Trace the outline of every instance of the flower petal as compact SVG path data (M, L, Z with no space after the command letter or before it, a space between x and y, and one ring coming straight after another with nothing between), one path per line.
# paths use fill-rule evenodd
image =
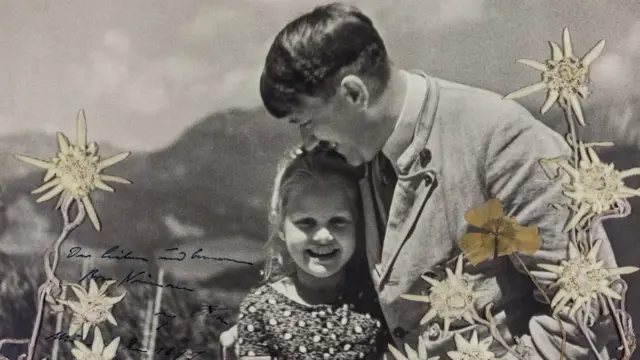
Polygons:
M434 308L430 308L425 315L421 318L420 323L420 325L423 325L427 323L433 319L437 314L437 310Z
M606 286L604 286L599 289L599 290L601 293L611 298L618 300L622 300L622 296L610 288Z
M420 360L427 359L427 355L426 346L424 339L422 336L419 336L418 343L418 356Z
M407 355L410 360L416 359L419 360L418 355L418 353L414 350L407 344L405 342L404 348L405 346L405 351Z
M579 209L578 211L569 222L568 222L563 230L564 233L568 232L576 227L580 221L591 209L590 205L584 203Z
M107 314L107 321L111 323L112 325L117 326L118 324L115 318L111 312L109 311Z
M492 256L495 251L495 241L493 241L493 236L488 234L474 233L468 233L461 238L459 245L463 251L465 256L472 264L476 265Z
M101 331L100 331L99 327L95 327L94 332L94 336L91 351L96 354L101 354L104 349L104 342Z
M57 138L59 150L62 154L68 154L69 152L69 146L70 144L68 139L63 133L59 132L57 132Z
M424 295L405 294L401 294L400 297L407 300L428 303L430 302L429 297L430 296Z
M76 360L85 360L87 357L87 355L81 351L76 348L71 349L71 351L72 354Z
M42 192L46 190L55 186L59 185L61 181L60 179L54 179L48 182L47 182L38 188L31 191L32 194L37 194Z
M424 274L420 276L422 277L421 278L427 282L432 286L436 285L440 283L440 281L431 278Z
M87 127L85 114L83 109L79 109L77 116L76 133L76 146L80 148L84 152L86 148L87 132Z
M98 170L102 170L106 168L114 165L122 161L128 157L131 153L132 152L124 152L119 154L118 154L108 158L99 162L97 166Z
M501 200L494 198L492 198L481 205L466 212L464 216L465 220L470 224L476 227L481 228L486 225L489 220L498 219L502 218L504 215L503 204Z
M82 326L82 339L84 340L87 336L89 331L92 326L93 325L85 321Z
M573 317L577 311L578 310L583 306L586 300L586 299L582 297L577 297L579 298L575 300L573 305L569 311L568 315L571 317Z
M542 71L547 71L547 66L544 64L534 60L524 59L517 59L516 62L530 67L537 70Z
M557 291L552 300L550 305L552 308L556 306L560 300L568 295L566 291L566 290L562 289L562 288Z
M50 169L52 166L52 164L43 160L38 159L27 156L15 154L14 157L17 159L34 166L44 169Z
M99 189L110 192L114 192L116 190L110 186L106 184L99 178L94 178L94 180L93 184Z
M563 52L559 45L557 43L550 41L549 43L551 48L552 54L552 60L554 61L558 61L562 59L564 57Z
M526 86L522 88L508 94L503 97L503 99L515 99L529 95L542 90L547 89L547 84L544 82L539 82L534 84Z
M449 332L451 323L451 319L448 317L444 317L443 322L443 330L444 334L447 334Z
M106 181L116 182L126 184L131 184L132 182L124 178L116 176L113 176L101 174L99 177L101 180Z
M102 355L106 360L110 360L114 359L120 342L121 337L117 337L117 338L111 341L109 345L105 348L102 354Z
M408 360L400 351L390 344L388 346L389 351L392 353L396 360Z
M56 174L55 169L51 167L46 171L46 172L43 178L43 182L47 182L53 178Z
M542 239L539 234L538 228L536 225L528 226L522 226L517 224L512 226L516 232L514 236L514 244L517 250L523 253L528 255L532 255L538 251L541 247L542 243Z
M607 271L609 275L610 276L623 275L627 275L638 271L640 268L633 266L626 266L622 267L609 269Z
M573 52L571 40L569 31L567 27L566 26L563 30L563 41L564 57L569 57L573 56Z
M560 95L559 91L553 90L549 90L547 96L547 97L543 105L540 110L540 114L545 114L557 101Z
M605 45L605 41L606 40L602 39L590 50L583 57L581 61L583 65L583 66L588 67L595 59L599 57L603 50Z
M82 198L82 202L84 205L87 213L94 227L97 231L101 231L101 227L100 222L94 207L89 196L86 196Z
M47 201L53 198L64 191L64 187L60 184L58 184L52 189L48 192L41 196L36 200L37 204L42 202Z

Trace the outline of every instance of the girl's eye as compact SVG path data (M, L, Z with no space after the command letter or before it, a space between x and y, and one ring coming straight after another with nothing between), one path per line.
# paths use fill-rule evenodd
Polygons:
M339 227L343 227L349 225L351 222L351 220L347 218L343 217L335 217L330 220L330 221L332 225Z
M294 221L294 223L298 228L304 229L308 229L313 227L316 225L316 221L312 218L304 218Z

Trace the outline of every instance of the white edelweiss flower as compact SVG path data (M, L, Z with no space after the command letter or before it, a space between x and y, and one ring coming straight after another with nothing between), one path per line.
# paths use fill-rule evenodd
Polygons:
M492 360L496 359L495 354L489 350L494 338L490 336L480 341L478 339L477 331L474 329L470 340L468 341L459 334L456 333L454 338L456 346L456 350L447 352L448 357L453 360Z
M544 64L534 60L518 59L517 62L542 72L542 81L517 90L505 96L506 99L513 99L525 96L544 89L548 89L547 98L540 111L543 115L557 102L562 106L566 108L570 107L574 112L579 123L585 125L581 104L578 99L578 95L585 100L588 95L588 75L589 67L594 60L599 57L605 45L605 40L599 41L581 60L574 55L568 28L563 28L563 49L554 42L550 42L552 53L552 58L548 60Z
M620 300L621 296L609 287L612 281L609 277L637 272L639 267L629 266L607 269L603 268L604 261L595 259L603 241L597 240L586 256L582 254L573 243L569 242L569 259L561 261L560 265L541 264L537 265L548 272L531 271L535 276L547 279L557 279L554 284L558 289L550 304L553 309L553 315L558 314L571 300L573 304L569 311L568 315L573 316L577 310L587 303L590 298L597 298L598 293Z
M431 357L427 357L427 353L426 346L424 340L422 336L420 336L417 351L413 349L407 344L404 345L405 351L408 356L405 356L397 349L391 345L388 346L390 351L394 356L396 360L439 360L440 358L439 356Z
M68 198L72 197L82 202L94 227L99 231L101 227L96 211L89 195L96 188L106 191L113 192L113 188L105 183L105 181L116 182L126 184L132 184L129 180L120 177L103 174L103 170L120 162L129 156L131 152L124 152L103 160L98 153L98 145L94 142L87 143L86 120L84 110L79 110L77 117L77 135L76 144L70 144L68 138L58 131L57 136L59 150L56 156L47 161L22 155L13 155L18 159L31 165L47 170L44 179L45 184L31 192L35 194L49 190L44 194L35 201L43 202L51 199L60 194L57 207Z
M109 297L105 295L108 287L116 282L113 280L105 281L99 289L94 279L91 278L88 293L82 286L75 284L68 284L78 298L77 302L65 300L58 300L58 302L70 308L74 314L70 324L69 336L75 335L82 327L82 339L86 338L90 328L103 322L108 321L114 325L118 325L111 311L112 307L123 299L126 293L120 295L115 297Z
M571 164L566 160L559 160L555 161L560 168L569 176L570 181L563 184L565 189L562 194L572 200L577 210L564 229L565 233L579 226L583 226L591 218L614 209L621 200L640 195L640 190L627 187L624 182L625 178L636 175L640 175L640 168L635 168L622 171L615 169L614 165L601 162L594 149L578 141L579 160L577 165ZM543 163L553 161L549 159L543 159ZM572 140L568 139L571 145L575 146Z
M116 352L120 341L120 337L113 340L105 347L103 338L100 330L97 326L94 331L94 337L91 349L89 349L86 345L79 341L74 341L74 347L71 351L76 360L111 360L115 359Z
M451 322L455 320L463 319L471 324L475 323L474 316L477 317L478 315L474 306L476 299L489 293L488 291L473 291L474 284L467 274L463 274L463 255L459 255L454 273L451 269L446 268L447 278L441 281L436 280L424 275L421 277L431 285L428 295L418 295L404 294L400 296L408 300L430 303L431 307L420 321L421 326L437 316L443 319L444 323L443 329L446 334L450 327Z

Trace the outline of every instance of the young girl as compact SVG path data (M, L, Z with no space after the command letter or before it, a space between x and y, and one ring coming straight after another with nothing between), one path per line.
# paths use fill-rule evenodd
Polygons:
M241 304L238 323L239 359L341 359L378 359L386 348L389 340L375 292L369 275L362 234L361 207L358 184L359 174L357 169L348 165L338 153L326 149L309 152L298 150L283 162L276 178L271 207L270 221L272 230L267 246L269 250L264 272L264 284L250 292Z

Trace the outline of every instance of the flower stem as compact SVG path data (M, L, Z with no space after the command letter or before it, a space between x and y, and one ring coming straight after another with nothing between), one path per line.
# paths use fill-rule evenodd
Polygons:
M550 306L551 300L533 275L532 275L527 267L518 254L514 253L515 258L517 259L522 267L546 301L547 301ZM560 360L564 360L564 355L566 348L566 332L563 325L561 319L556 315L552 316L555 318L558 324L561 331L562 337L562 343L561 347Z
M154 305L154 315L152 319L150 331L151 331L150 335L148 353L149 355L148 359L152 360L155 352L156 343L156 339L158 330L157 328L158 318L156 314L160 313L161 309L163 287L164 283L164 269L159 267L158 272L158 282L161 286L157 287L156 290Z
M574 165L576 168L579 166L578 157L578 143L576 127L571 108L568 106L562 108L564 108L566 120L568 124L569 130L571 137L572 144L571 146ZM575 226L571 231L571 240L576 246L580 247L577 241L577 232ZM576 214L572 214L571 219L574 215Z
M47 296L50 290L49 287L52 283L59 287L60 281L55 275L59 261L59 257L60 247L71 231L78 227L83 221L86 214L84 206L81 202L76 201L78 208L78 213L72 223L70 221L68 212L71 205L75 198L69 197L63 204L61 211L64 223L63 228L58 238L51 249L46 253L44 262L47 279L39 288L39 294L37 314L28 348L27 360L33 360L35 355L36 346L39 334L42 324L42 320ZM51 263L49 257L50 253L53 253L53 260Z
M497 328L491 321L486 320L479 316L475 315L473 317L475 321L487 327L490 331L494 339L498 341L506 350L520 360L524 360L522 356L512 349L508 345L506 341Z
M614 306L613 302L609 296L606 296L607 302L614 318L618 332L619 332L620 337L624 351L623 359L630 359L631 353L628 342L626 338L625 333L618 315Z

